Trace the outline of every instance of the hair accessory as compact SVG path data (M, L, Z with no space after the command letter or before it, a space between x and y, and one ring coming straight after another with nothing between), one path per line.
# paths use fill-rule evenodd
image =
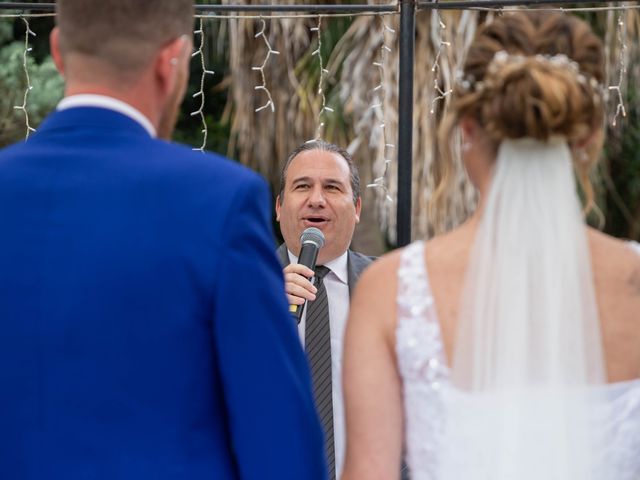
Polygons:
M604 87L593 77L580 71L579 64L564 54L547 55L539 54L531 56L527 56L519 54L511 54L503 50L495 53L493 58L487 68L487 73L491 75L495 75L503 68L508 65L523 63L532 59L541 64L545 64L555 68L566 68L570 70L575 74L577 81L581 84L590 86L600 97L604 97ZM465 92L469 92L473 91L479 93L483 91L487 86L487 82L479 81L471 74L465 76L463 70L457 70L456 75L456 81L459 87Z

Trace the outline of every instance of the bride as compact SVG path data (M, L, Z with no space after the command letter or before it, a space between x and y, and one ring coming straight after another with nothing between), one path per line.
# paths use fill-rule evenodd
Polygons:
M433 202L438 213L452 176L450 140L458 127L462 138L461 151L466 170L480 193L479 207L471 219L451 232L391 253L370 267L358 283L346 332L344 380L348 439L344 480L397 479L403 454L413 480L604 480L640 479L640 245L609 237L586 226L575 179L579 179L588 210L593 196L588 177L603 144L604 102L603 98L604 62L602 44L585 22L569 15L537 11L505 14L479 29L457 83L453 101L440 129L441 160L438 187Z

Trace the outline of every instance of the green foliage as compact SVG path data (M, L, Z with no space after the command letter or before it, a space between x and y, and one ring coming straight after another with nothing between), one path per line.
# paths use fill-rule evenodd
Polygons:
M0 91L5 92L0 98L0 146L15 142L25 137L26 129L24 113L13 107L23 104L27 83L23 63L24 45L18 42L14 42L0 50ZM32 58L28 57L26 63L32 87L28 94L26 107L29 115L29 122L31 126L36 128L48 113L53 110L63 94L63 83L50 57L38 66Z
M215 72L214 75L206 75L203 88L205 95L204 111L207 128L207 139L206 150L213 151L223 154L227 154L230 131L230 124L228 118L225 118L224 111L227 101L227 91L219 86L228 73L228 49L221 46L205 43L206 68ZM191 112L197 111L201 104L201 96L193 97L200 89L202 70L199 55L192 59L188 89L181 107L180 113L174 134L174 140L198 148L202 146L204 135L202 131L203 127L200 115L192 116ZM198 47L200 38L194 36L194 44Z
M13 32L12 23L9 19L0 18L0 46L12 40L12 36Z
M599 202L603 207L606 220L605 231L615 236L640 240L640 105L639 101L640 91L638 86L630 82L625 103L627 110L627 117L618 122L618 126L609 128L609 133L605 151L606 155L606 162L600 170L601 181Z
M26 126L24 112L14 107L23 105L27 84L27 80L24 68L25 56L24 40L19 38L12 39L15 32L14 27L15 22L0 18L0 92L4 93L0 97L0 147L10 144L25 138L26 134ZM26 57L26 64L32 88L28 93L26 107L29 117L29 122L32 127L36 128L62 97L63 91L63 83L50 56L46 56L39 64L35 59L30 51ZM47 42L45 36L40 42Z

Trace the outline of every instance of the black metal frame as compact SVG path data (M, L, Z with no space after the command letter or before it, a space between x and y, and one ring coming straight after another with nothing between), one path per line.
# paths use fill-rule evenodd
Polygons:
M195 4L195 11L203 13L253 12L260 13L279 12L277 13L290 12L294 13L299 12L316 14L317 13L329 14L334 13L352 13L354 14L372 12L371 13L397 12L398 8L396 4L389 4L375 5L365 4L335 5L321 4L317 5L305 4L300 5L294 4L286 4L280 5L274 4L266 5L262 4L236 5L229 4L221 5L211 5ZM19 10L30 10L42 12L51 12L55 10L55 3L51 2L47 3L25 2L0 2L0 10L4 9Z
M622 0L529 0L473 0L466 1L462 0L444 1L443 2L422 0L417 3L417 9L422 10L440 10L479 9L492 9L515 6L537 7L550 6L566 7L577 6L583 8L588 5L597 5L613 3L622 3ZM623 2L629 4L638 3L638 1Z
M619 0L602 0L596 1L572 0L499 0L437 1L397 0L397 3L377 5L364 4L336 5L207 5L194 4L198 13L239 13L243 12L260 13L358 14L367 13L400 13L398 110L399 114L398 136L397 221L397 246L404 246L411 242L412 186L413 96L414 55L415 43L415 16L418 10L476 9L499 8L513 6L527 6L531 7L556 5L560 7L620 3ZM26 10L40 12L54 12L56 3L12 2L0 2L0 10ZM626 4L638 4L637 0Z
M399 74L398 97L398 152L396 226L396 245L402 246L408 245L411 241L412 191L413 121L414 90L413 86L414 70L415 26L416 4L414 0L401 0L401 7L399 37Z

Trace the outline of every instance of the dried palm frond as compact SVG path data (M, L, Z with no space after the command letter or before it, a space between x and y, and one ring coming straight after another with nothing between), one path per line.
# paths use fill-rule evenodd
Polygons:
M263 39L255 37L261 22L255 19L229 21L230 47L230 64L229 99L232 119L229 152L243 163L265 175L276 187L279 173L279 166L293 149L301 143L315 137L321 105L318 90L319 70L316 65L317 57L310 54L317 46L317 34L310 29L317 24L317 19L273 19L265 15L267 37L272 47L280 55L272 55L264 68L266 84L272 97L275 110L268 108L255 112L269 100L264 92L254 88L262 83L259 72L251 69L263 63L268 50ZM288 0L287 4L302 3ZM232 3L252 3L246 1L236 2ZM324 137L332 137L330 132Z
M395 243L396 203L388 201L397 197L397 148L390 151L387 143L395 144L398 132L398 48L396 43L383 60L380 54L386 24L398 32L398 19L393 17L384 19L363 17L354 22L341 45L343 53L335 52L333 60L343 62L341 81L345 112L354 117L354 139L352 143L357 146L357 157L372 158L369 174L374 179L384 175L384 186L376 189L381 227L391 242ZM476 14L449 12L445 13L423 12L416 17L415 71L414 78L412 216L412 236L416 237L428 237L434 230L427 215L427 202L434 188L431 167L436 160L434 156L435 134L441 111L449 98L436 99L439 95L435 85L444 93L451 88L454 70L476 28ZM459 168L458 189L451 197L449 207L452 226L465 218L475 205L475 194L463 171ZM374 90L381 80L379 72L372 64L384 60L382 90ZM382 103L381 109L371 107Z

